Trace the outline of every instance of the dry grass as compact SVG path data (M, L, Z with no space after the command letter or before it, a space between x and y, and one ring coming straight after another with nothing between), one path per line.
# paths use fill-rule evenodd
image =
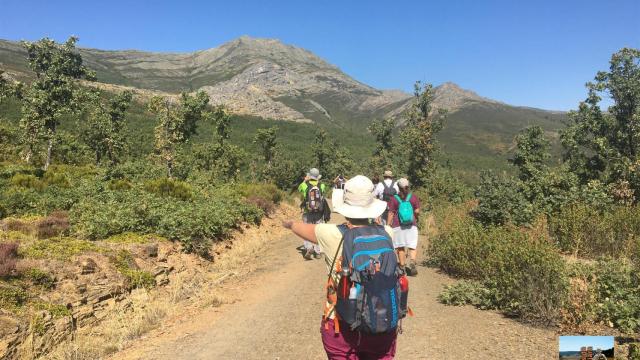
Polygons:
M36 236L40 239L45 239L61 235L69 229L69 222L68 213L63 211L55 211L48 216L41 219L35 223Z

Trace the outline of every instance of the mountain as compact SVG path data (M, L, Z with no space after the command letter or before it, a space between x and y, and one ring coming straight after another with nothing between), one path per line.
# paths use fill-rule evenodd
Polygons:
M233 113L269 119L318 124L325 127L343 128L356 133L363 133L363 128L375 118L397 117L411 105L412 95L398 90L379 90L358 81L309 51L271 39L260 39L243 36L218 47L189 53L159 53L130 50L109 51L83 48L79 50L86 64L97 72L98 80L112 87L134 87L149 92L175 94L181 91L205 90L210 96L213 104L224 103ZM498 158L502 161L512 149L515 134L526 125L541 125L552 138L556 138L566 114L538 109L513 106L486 98L449 82L435 88L434 108L443 108L449 110L446 126L440 136L441 141L453 160L473 168L484 162L476 160L477 155ZM31 76L26 64L25 51L19 43L0 40L0 68L6 69L10 76L20 79Z

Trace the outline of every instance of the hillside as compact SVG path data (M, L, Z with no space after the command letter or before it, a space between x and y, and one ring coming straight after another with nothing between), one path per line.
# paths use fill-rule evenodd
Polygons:
M234 113L244 118L283 120L301 123L314 123L324 127L349 144L349 136L363 136L356 141L371 144L372 138L364 133L363 128L373 119L387 117L401 118L401 113L411 104L411 95L398 90L379 90L353 79L338 68L306 50L271 39L258 39L244 36L217 47L191 53L155 53L132 50L114 51L91 49L79 49L89 67L96 70L99 82L170 93L203 89L211 96L213 104L224 103ZM448 109L450 113L440 139L453 165L472 172L489 167L502 167L518 131L527 125L541 125L553 140L566 114L530 108L513 106L489 99L451 83L444 83L435 89L434 107ZM27 80L30 74L26 66L25 52L19 43L0 40L0 68L6 69L11 77Z

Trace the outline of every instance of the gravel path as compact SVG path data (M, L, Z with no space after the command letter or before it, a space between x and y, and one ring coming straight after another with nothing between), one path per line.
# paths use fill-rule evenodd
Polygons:
M320 339L319 330L326 268L322 260L304 261L296 249L302 242L292 235L271 242L261 257L256 259L260 264L259 270L247 281L224 286L237 301L217 308L210 308L184 315L179 321L172 321L112 357L119 359L326 359ZM416 316L403 320L404 333L399 336L397 359L557 359L557 338L554 330L535 328L507 318L496 312L478 310L470 306L453 307L440 304L436 298L444 285L454 281L431 268L419 267L419 276L410 279L410 304Z

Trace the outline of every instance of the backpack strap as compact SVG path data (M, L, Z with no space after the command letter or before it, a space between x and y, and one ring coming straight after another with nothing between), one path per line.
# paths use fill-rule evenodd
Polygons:
M334 310L337 303L337 298L335 294L331 296L329 295L330 287L335 285L332 278L332 272L336 263L337 258L344 241L344 237L346 232L349 228L346 224L342 224L337 226L338 229L342 235L341 239L336 250L332 263L329 269L326 288L327 292L327 302L330 302L331 306L329 308L325 306L325 312L324 316L325 324L325 329L329 330L328 329L328 322L329 317L333 314L334 328L335 333L340 333L340 327L338 313Z

